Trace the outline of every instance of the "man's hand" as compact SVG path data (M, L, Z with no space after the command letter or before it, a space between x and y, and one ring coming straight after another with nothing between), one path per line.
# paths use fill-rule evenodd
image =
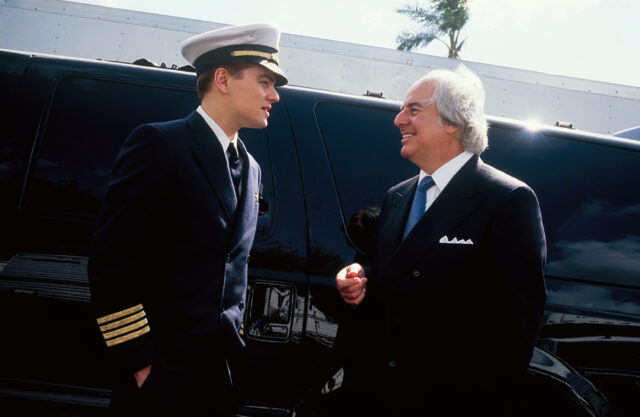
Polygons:
M364 276L365 272L362 266L358 262L341 269L336 276L336 286L341 296L347 304L356 306L361 303L365 296L367 278Z
M149 374L151 369L151 365L148 366L134 373L134 376L136 380L138 388L141 388L147 378Z

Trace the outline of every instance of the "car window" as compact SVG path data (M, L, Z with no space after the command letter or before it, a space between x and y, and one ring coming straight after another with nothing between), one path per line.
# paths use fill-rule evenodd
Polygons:
M482 156L485 161L524 181L532 187L539 199L547 239L548 257L546 272L548 277L566 278L640 287L640 192L637 182L640 177L640 153L632 150L597 144L548 133L533 133L523 129L491 128L489 150Z
M367 250L368 240L360 238L361 228L348 226L357 222L363 226L362 220L375 216L375 208L381 207L386 191L393 185L403 180L418 174L418 168L400 156L401 142L401 135L393 123L397 110L378 108L342 103L322 102L317 107L316 112L341 205L345 230L351 229L350 239L360 250Z
M187 116L198 106L199 100L194 90L177 89L75 77L69 77L61 80L56 87L37 141L37 148L32 161L29 180L23 201L23 207L42 216L64 219L70 221L94 223L107 189L113 163L124 140L134 128L143 123L166 121ZM271 165L268 156L268 144L261 130L242 130L241 135L251 153L261 165L263 172L263 194L269 196L273 189L272 176L268 174ZM263 229L268 229L269 216L260 219L259 224Z

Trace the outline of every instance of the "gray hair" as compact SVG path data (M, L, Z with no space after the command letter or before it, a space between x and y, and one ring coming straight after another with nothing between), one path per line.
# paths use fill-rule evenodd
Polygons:
M455 71L440 69L433 70L426 74L419 82L426 81L432 82L434 86L434 92L431 99L436 103L440 121L450 125L462 127L462 135L460 139L465 151L480 155L488 146L487 123L484 113L484 103L485 95L482 83L478 76L461 64Z

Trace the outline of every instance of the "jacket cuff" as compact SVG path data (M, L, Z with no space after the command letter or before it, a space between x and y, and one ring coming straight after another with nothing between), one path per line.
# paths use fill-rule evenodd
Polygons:
M113 354L119 367L127 371L135 372L143 368L152 363L154 349L151 334L151 330L142 303L101 317L97 319L98 325L109 353Z

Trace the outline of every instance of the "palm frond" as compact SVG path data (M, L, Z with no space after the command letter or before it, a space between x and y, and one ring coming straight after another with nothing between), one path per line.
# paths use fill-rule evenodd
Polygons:
M449 57L457 57L457 53L463 44L457 44L459 34L462 28L467 22L469 17L468 8L468 0L428 0L424 7L419 4L405 6L395 11L409 17L420 25L420 29L412 32L408 31L404 31L396 38L398 50L411 50L420 46L425 46L435 39L437 39L444 43L449 49ZM441 37L446 34L450 41L448 45Z
M410 51L420 46L425 46L435 39L437 38L437 34L430 32L414 32L404 31L396 38L397 46L397 50L403 50Z
M439 14L435 13L433 7L428 8L424 8L417 4L413 6L408 5L401 9L395 9L398 13L406 15L413 20L419 23L430 25L440 25Z
M412 6L408 5L401 9L395 9L398 13L406 15L413 20L419 21L423 21L427 16L429 12L425 9L416 4L416 5Z

